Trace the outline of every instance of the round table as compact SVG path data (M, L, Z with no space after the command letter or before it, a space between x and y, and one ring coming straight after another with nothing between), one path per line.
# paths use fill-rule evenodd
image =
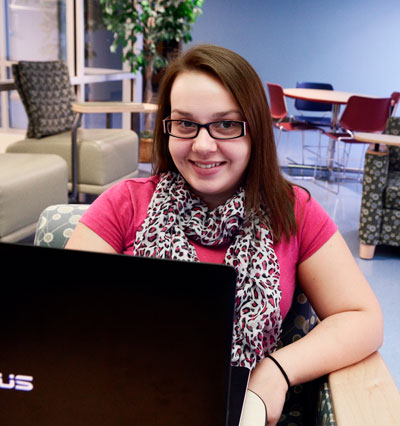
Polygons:
M315 102L328 103L333 104L332 118L331 125L333 131L336 131L339 115L340 109L340 105L346 104L351 96L364 96L373 97L375 96L363 95L350 92L331 90L314 89L302 88L288 88L283 90L285 96L292 98L311 101Z

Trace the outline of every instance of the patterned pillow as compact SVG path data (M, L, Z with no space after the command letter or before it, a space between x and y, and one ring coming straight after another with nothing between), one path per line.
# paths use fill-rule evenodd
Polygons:
M389 172L394 171L400 171L400 147L393 146L389 146ZM387 126L385 132L387 134L396 135L396 136L400 135L400 117L391 117L388 119Z
M50 61L46 62L34 61L21 61L12 67L16 87L25 108L29 120L27 136L30 138L39 138L60 133L71 129L73 124L74 114L71 107L74 97L70 83L68 69L65 63L61 61Z

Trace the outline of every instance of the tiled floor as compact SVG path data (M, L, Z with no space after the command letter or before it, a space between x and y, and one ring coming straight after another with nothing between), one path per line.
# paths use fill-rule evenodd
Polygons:
M359 258L358 251L359 247L358 234L358 228L361 199L361 183L346 183L340 186L339 194L337 195L314 183L311 178L307 179L294 179L289 176L287 177L296 183L307 188L315 199L317 199L336 222L360 268L368 280L379 300L383 309L385 322L385 332L384 343L380 352L397 384L400 390L400 326L398 328L400 299L400 248L378 246L373 260L363 260ZM288 165L287 156L298 161L301 159L301 138L299 134L291 134L288 140L283 134L278 149L282 165ZM311 163L314 157L309 156L306 160ZM306 135L309 139L314 136Z

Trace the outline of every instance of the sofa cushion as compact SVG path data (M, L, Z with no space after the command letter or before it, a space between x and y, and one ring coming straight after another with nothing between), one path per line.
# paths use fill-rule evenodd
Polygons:
M385 192L384 204L386 209L400 210L400 171L396 171L389 174L387 182L387 186Z
M71 129L75 114L72 110L72 103L74 99L67 66L61 61L52 61L48 62L36 61L21 61L17 64L14 64L12 68L15 84L18 92L24 105L29 121L27 135L30 138L39 138L60 133Z
M124 176L138 170L138 136L134 131L117 129L78 129L77 140L79 154L78 167L78 179L80 184L104 186L119 179ZM61 156L68 164L69 181L71 181L71 132L65 132L37 140L28 138L11 144L7 147L7 152L51 153Z
M57 155L20 154L1 153L0 158L0 240L12 242L20 240L33 232L40 215L44 208L50 205L60 203L66 203L68 199L67 186L67 166L65 161Z
M396 146L389 146L389 173L396 172L394 171L400 172L400 147Z

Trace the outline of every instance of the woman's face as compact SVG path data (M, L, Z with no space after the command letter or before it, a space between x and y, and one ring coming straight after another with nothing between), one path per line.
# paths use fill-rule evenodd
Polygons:
M249 161L251 149L250 135L246 135L236 139L224 140L217 140L212 138L205 128L201 128L195 139L181 139L169 136L169 150L176 167L197 195L212 209L223 203L235 193L241 182ZM170 98L171 104L171 119L178 120L189 120L202 124L222 120L229 120L244 121L240 109L230 94L220 82L206 73L190 71L179 74L172 87Z

